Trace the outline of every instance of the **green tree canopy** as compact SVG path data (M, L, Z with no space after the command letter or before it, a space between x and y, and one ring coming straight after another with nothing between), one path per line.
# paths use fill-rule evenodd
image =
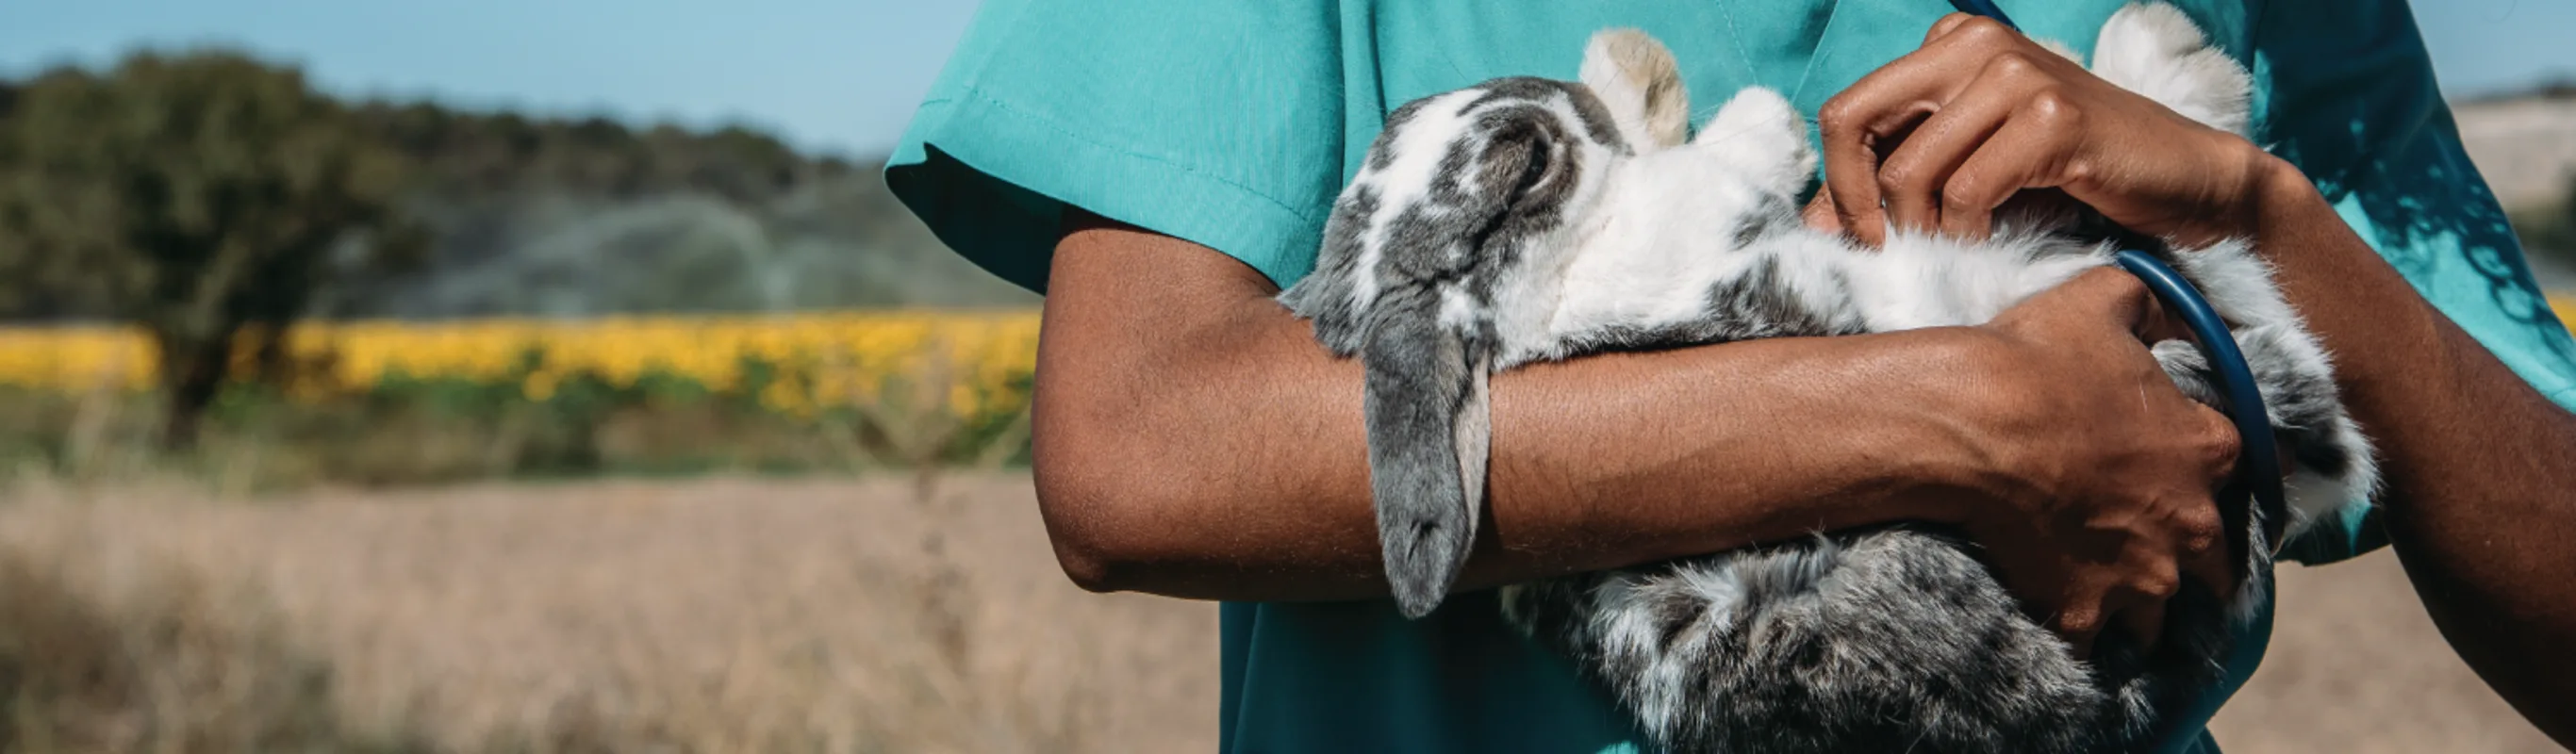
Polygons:
M65 67L20 84L0 111L0 276L18 283L0 287L0 309L114 317L139 324L153 337L160 357L160 380L170 396L169 440L185 444L193 435L194 419L221 386L238 342L277 332L304 312L314 291L339 267L397 261L420 246L419 234L394 212L406 161L367 132L347 110L309 87L299 71L229 52L201 51L169 55L137 53L103 76ZM281 348L250 345L273 358Z

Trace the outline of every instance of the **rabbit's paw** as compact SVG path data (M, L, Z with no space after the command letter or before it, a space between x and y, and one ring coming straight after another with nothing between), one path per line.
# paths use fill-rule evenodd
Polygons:
M2251 81L2246 70L2222 51L2209 46L2201 31L2182 10L2161 2L2130 4L2115 12L2103 27L2096 43L2091 70L2109 82L2147 97L2205 125L2240 135L2248 133Z

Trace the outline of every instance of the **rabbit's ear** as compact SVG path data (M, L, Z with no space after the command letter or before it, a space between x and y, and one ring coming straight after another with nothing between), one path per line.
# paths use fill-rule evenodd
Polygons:
M1372 486L1387 578L1400 610L1408 618L1422 617L1441 603L1468 558L1482 506L1490 428L1487 390L1492 348L1472 330L1441 321L1438 298L1426 297L1404 303L1428 304L1383 318L1369 334L1362 353L1367 365L1364 397Z
M1680 145L1687 139L1689 105L1686 89L1673 56L1659 41L1640 30L1622 28L1597 32L1588 44L1579 79L1603 101L1624 138L1640 152Z
M1437 161L1435 168L1389 175L1421 175L1421 184L1385 185L1383 224L1362 235L1376 245L1371 261L1376 290L1366 314L1361 354L1366 373L1365 407L1373 490L1387 577L1404 615L1419 618L1441 603L1467 559L1483 509L1489 435L1487 376L1500 357L1494 291L1520 276L1540 275L1563 250L1550 247L1570 224L1588 175L1582 165L1599 156L1582 145L1582 124L1548 108L1489 103L1480 115L1455 117L1467 129L1417 158ZM1502 97L1541 102L1547 93L1472 93L1470 102ZM1418 118L1407 127L1430 127L1438 122Z

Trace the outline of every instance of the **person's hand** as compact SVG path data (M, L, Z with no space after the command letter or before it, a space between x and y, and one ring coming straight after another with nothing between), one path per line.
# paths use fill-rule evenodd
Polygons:
M2202 125L2136 93L2121 89L1992 19L1954 13L1934 24L1921 48L1871 73L1825 103L1819 111L1826 185L1809 209L1810 223L1837 228L1872 246L1882 243L1888 228L1977 239L1989 232L1993 210L2010 199L2059 192L2129 229L2195 245L2250 232L2262 181L2279 161L2239 136Z
M2008 310L1989 324L1966 329L1965 388L1953 391L1961 403L1937 407L1959 418L1959 441L1969 458L1963 506L1955 516L2005 584L2032 613L2086 654L2099 631L2114 623L2148 644L2161 634L2164 604L2188 575L2224 596L2232 591L2234 570L2215 492L2233 472L2240 439L2225 416L2185 396L2162 371L2146 346L2178 331L2137 279L2113 268L2095 269Z

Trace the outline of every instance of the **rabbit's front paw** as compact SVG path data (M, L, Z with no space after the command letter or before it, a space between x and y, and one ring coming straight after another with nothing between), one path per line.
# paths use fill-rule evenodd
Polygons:
M2101 30L2093 56L2092 71L2109 82L2145 96L2203 124L2240 135L2248 132L2251 84L2248 72L2222 51L2209 46L2200 29L2183 11L2167 3L2132 3L2115 12Z

